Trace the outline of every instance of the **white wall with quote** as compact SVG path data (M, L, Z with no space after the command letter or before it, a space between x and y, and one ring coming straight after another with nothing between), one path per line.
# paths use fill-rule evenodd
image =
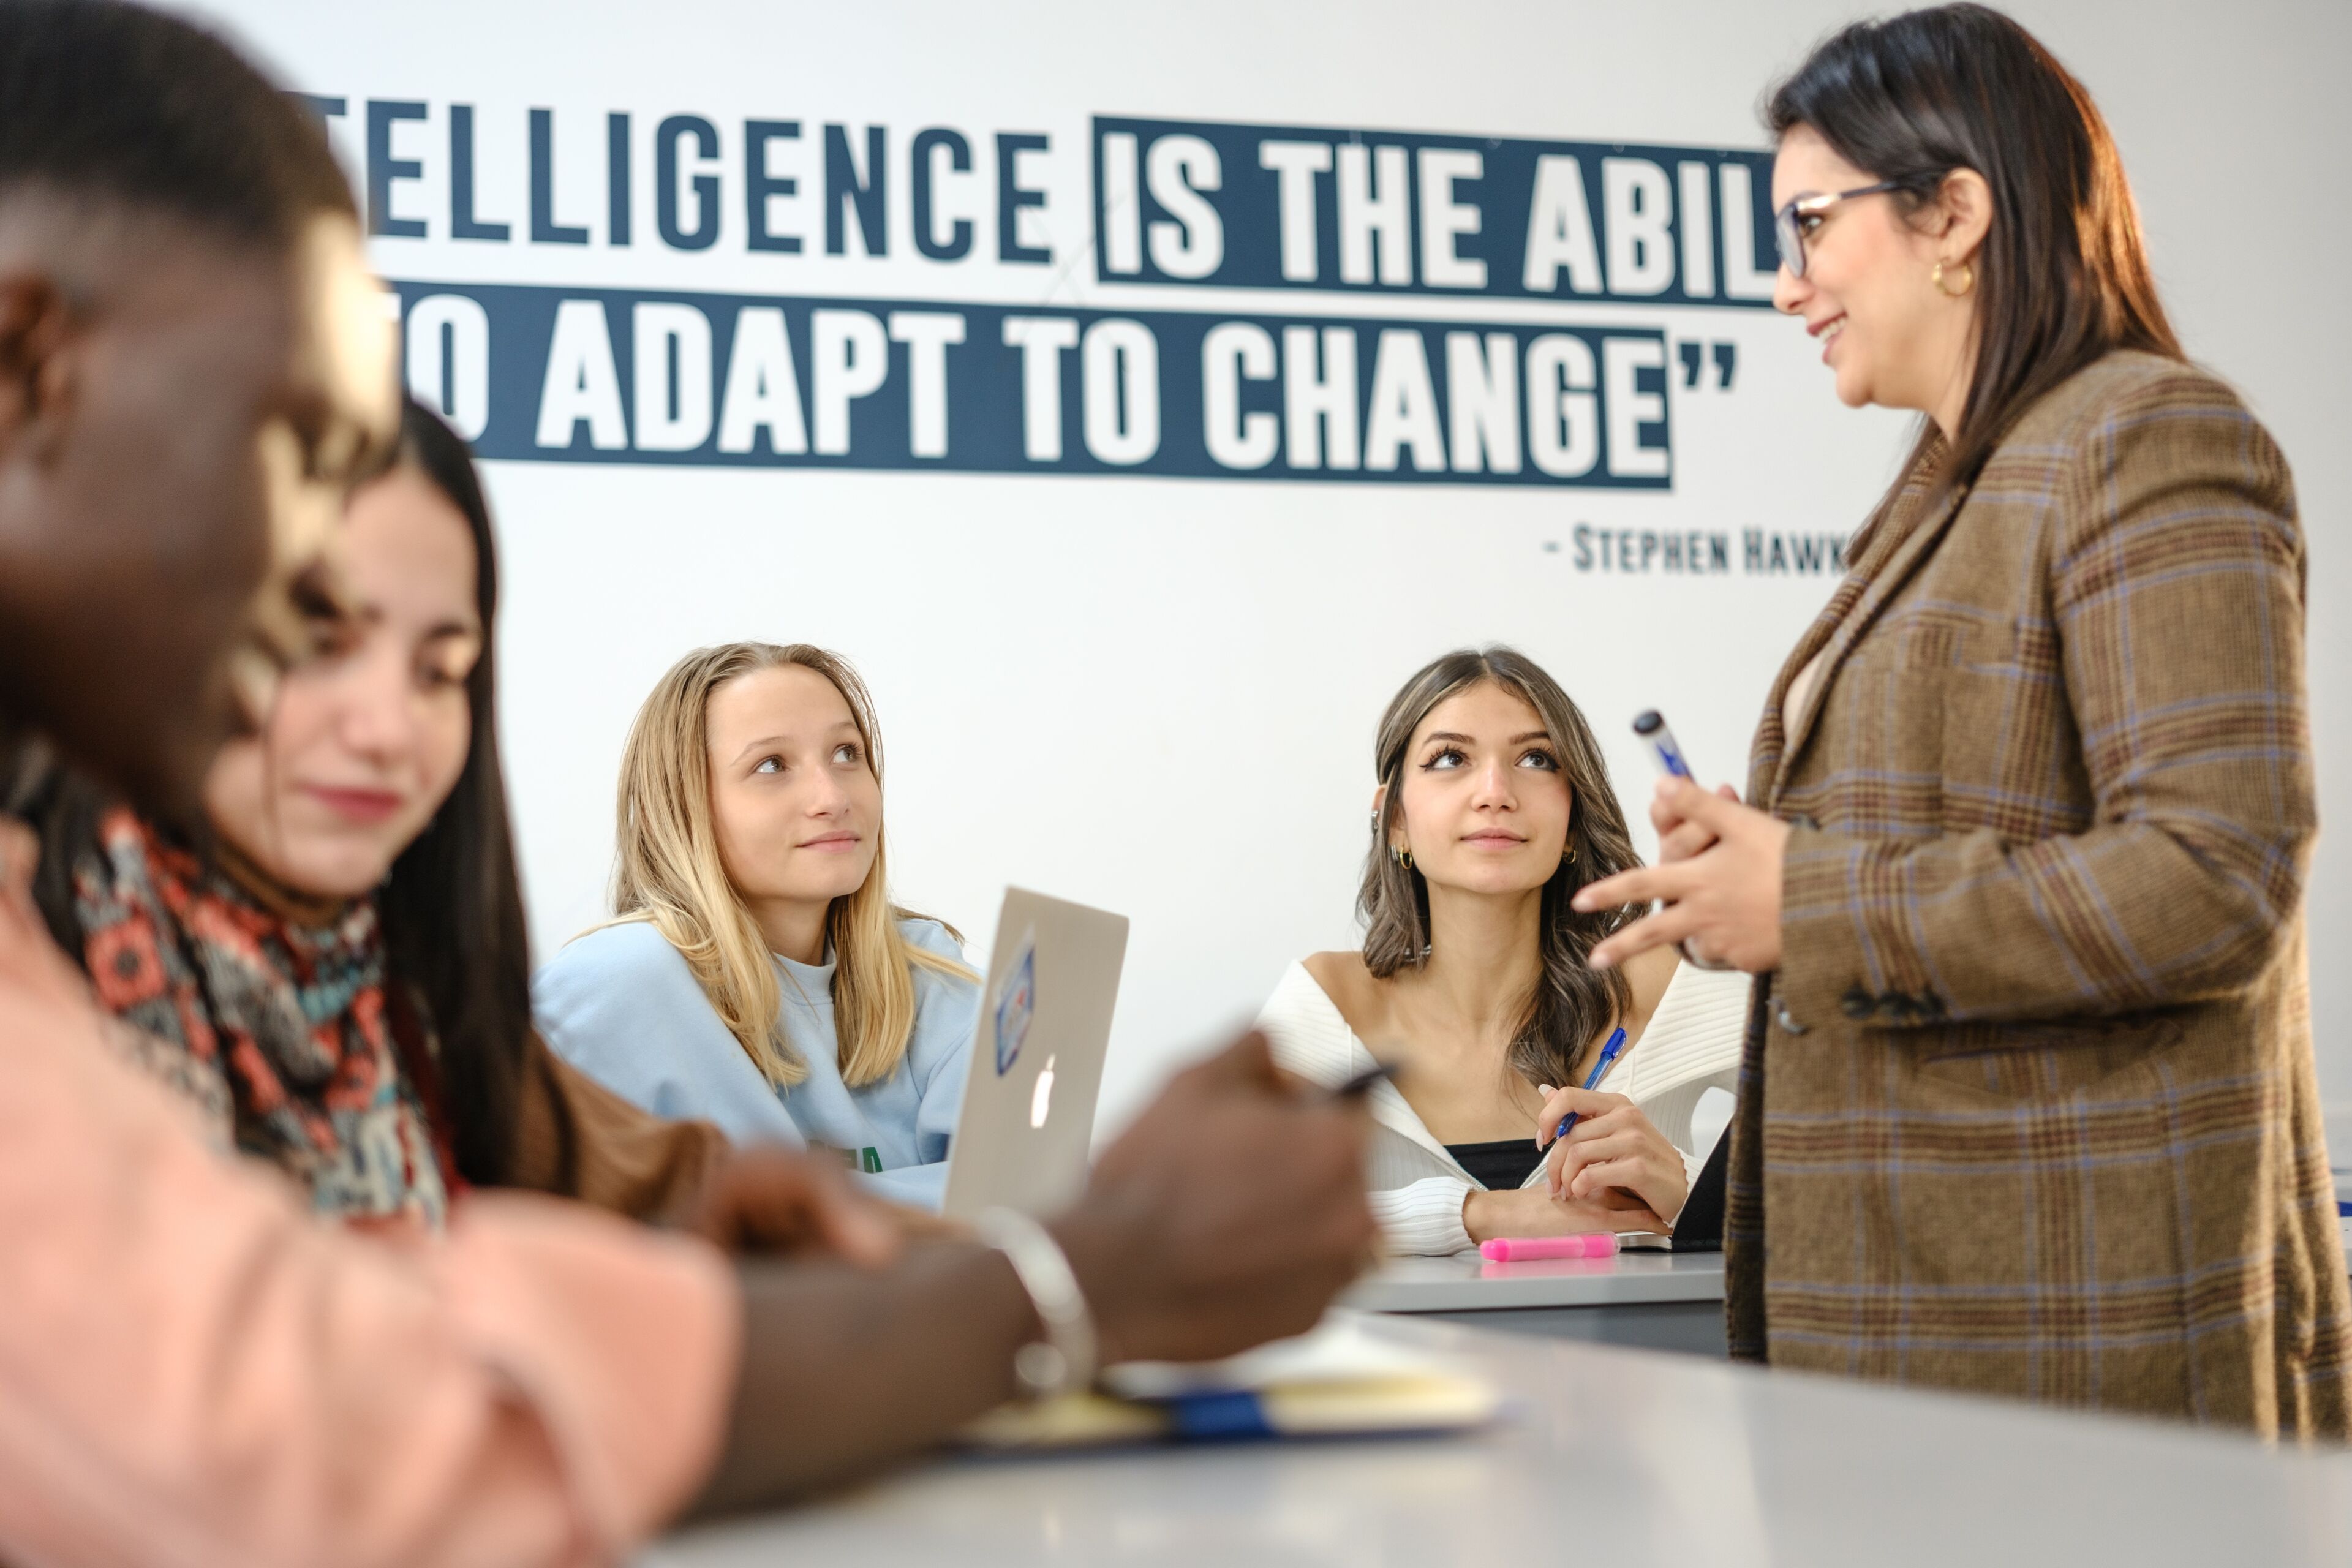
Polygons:
M1703 775L1738 780L1766 684L1841 570L1840 546L1892 473L1906 422L1841 407L1802 331L1769 311L1769 157L1757 98L1851 8L1833 3L1081 5L446 3L367 7L232 0L208 6L324 113L369 210L373 259L399 295L411 385L449 412L484 454L506 558L505 725L536 940L543 954L604 912L615 763L636 702L678 653L722 638L817 641L852 657L876 689L887 739L891 849L900 900L961 925L982 959L1008 881L1128 912L1134 927L1103 1101L1108 1130L1171 1067L1248 1016L1291 958L1352 941L1375 720L1403 677L1447 647L1507 640L1548 664L1587 710L1637 809L1651 782L1626 724L1640 708L1666 710ZM2345 221L2330 193L2352 115L2323 72L2352 42L2343 8L2041 2L2016 8L2101 96L2148 218L2160 277L2194 354L2241 384L2297 464L2312 539L2313 670L2327 818L2347 801L2341 530L2352 465L2342 453ZM2352 985L2331 958L2352 934L2345 853L2323 846L2312 932L2323 1089L2352 1107Z

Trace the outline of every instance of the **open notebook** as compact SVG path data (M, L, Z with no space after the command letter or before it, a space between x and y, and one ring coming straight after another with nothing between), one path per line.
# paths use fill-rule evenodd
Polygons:
M1206 1363L1129 1363L1104 1370L1097 1391L1034 1405L1007 1405L965 1428L963 1441L983 1448L1081 1447L1120 1443L1438 1432L1473 1428L1494 1419L1501 1399L1491 1383L1462 1365L1369 1331L1356 1315L1340 1310L1306 1335L1269 1344L1225 1361Z

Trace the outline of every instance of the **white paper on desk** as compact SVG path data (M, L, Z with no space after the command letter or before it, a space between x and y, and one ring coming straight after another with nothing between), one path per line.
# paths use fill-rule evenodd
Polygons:
M1307 1334L1269 1343L1223 1361L1192 1363L1160 1362L1128 1363L1104 1369L1100 1382L1108 1392L1131 1400L1164 1400L1193 1394L1418 1378L1476 1378L1464 1364L1366 1331L1358 1315L1336 1310Z

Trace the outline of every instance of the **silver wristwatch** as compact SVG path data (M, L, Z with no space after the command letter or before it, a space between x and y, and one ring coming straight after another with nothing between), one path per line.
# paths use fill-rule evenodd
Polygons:
M1076 1279L1059 1244L1035 1219L1005 1207L984 1209L972 1223L979 1240L1005 1256L1045 1329L1045 1338L1024 1344L1013 1358L1016 1378L1025 1398L1042 1400L1090 1388L1095 1375L1097 1341L1091 1315Z

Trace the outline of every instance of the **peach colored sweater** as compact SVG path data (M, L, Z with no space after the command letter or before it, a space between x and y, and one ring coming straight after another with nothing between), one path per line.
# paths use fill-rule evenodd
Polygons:
M176 1100L118 1057L81 977L53 947L25 896L30 836L0 831L0 1560L72 1564L575 1564L617 1558L683 1504L714 1461L740 1346L740 1305L722 1259L698 1244L656 1237L576 1205L512 1195L467 1201L444 1239L367 1237L315 1222L271 1171L210 1152Z

